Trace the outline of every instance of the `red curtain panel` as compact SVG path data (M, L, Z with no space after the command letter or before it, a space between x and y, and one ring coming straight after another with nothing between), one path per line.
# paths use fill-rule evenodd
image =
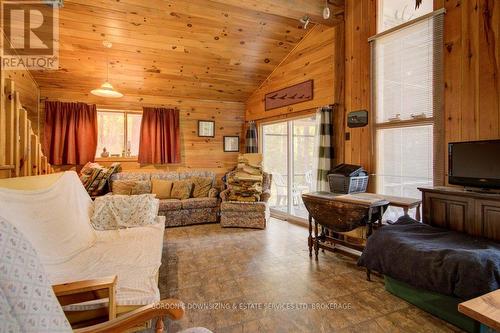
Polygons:
M44 151L52 165L83 165L90 161L94 161L97 147L97 116L96 105L89 105L84 103L51 101L45 101L44 147Z
M180 141L179 110L163 108L155 108L143 107L143 113L141 127L139 151L138 162L142 164L155 164L180 163Z

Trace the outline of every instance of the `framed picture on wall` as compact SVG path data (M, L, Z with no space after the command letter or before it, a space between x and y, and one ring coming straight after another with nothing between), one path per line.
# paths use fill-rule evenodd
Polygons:
M206 120L199 120L198 123L198 136L201 137L215 137L215 123L214 121Z
M239 145L240 147L239 140L239 136L224 136L223 138L224 152L239 152Z

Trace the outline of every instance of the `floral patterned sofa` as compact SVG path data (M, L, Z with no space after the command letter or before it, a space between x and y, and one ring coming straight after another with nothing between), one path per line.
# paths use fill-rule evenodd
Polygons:
M168 180L172 181L189 179L195 177L210 177L212 180L212 187L209 192L207 197L199 198L190 198L182 200L176 199L161 199L159 209L158 215L166 217L165 225L168 227L189 225L205 223L214 223L218 221L218 216L220 205L218 194L219 193L215 186L216 182L215 173L208 171L198 170L200 171L177 172L167 171L143 172L122 172L114 174L111 178L111 189L113 185L113 181L120 180L135 180L140 181L156 179Z

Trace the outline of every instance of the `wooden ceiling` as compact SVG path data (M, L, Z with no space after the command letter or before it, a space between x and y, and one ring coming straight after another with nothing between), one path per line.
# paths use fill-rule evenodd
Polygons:
M180 97L244 102L259 85L306 34L298 19L304 15L309 15L315 23L333 25L342 20L344 4L342 0L329 0L333 19L323 21L321 14L324 7L324 0L159 0L65 0L59 14L60 24L60 71L41 71L32 73L43 90L54 88L86 93L102 84L106 78L106 63L109 58L109 81L121 92L125 94ZM104 40L112 42L114 47L106 49L103 45Z

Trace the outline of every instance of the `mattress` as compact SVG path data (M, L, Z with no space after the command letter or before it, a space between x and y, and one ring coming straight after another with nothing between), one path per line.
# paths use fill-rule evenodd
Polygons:
M45 265L50 281L54 284L59 284L83 280L100 278L117 275L117 283L116 302L118 306L144 305L153 303L160 300L157 278L158 271L161 264L164 231L165 225L162 219L161 223L140 227L125 229L101 231L96 231L97 240L94 245L63 263ZM107 298L63 307L64 311L79 311L99 308L107 305Z
M462 233L434 227L418 222L407 216L403 216L393 225L385 226L379 229L368 238L366 247L358 261L359 265L406 283L414 287L466 300L477 297L500 288L500 244L490 240L470 236Z

